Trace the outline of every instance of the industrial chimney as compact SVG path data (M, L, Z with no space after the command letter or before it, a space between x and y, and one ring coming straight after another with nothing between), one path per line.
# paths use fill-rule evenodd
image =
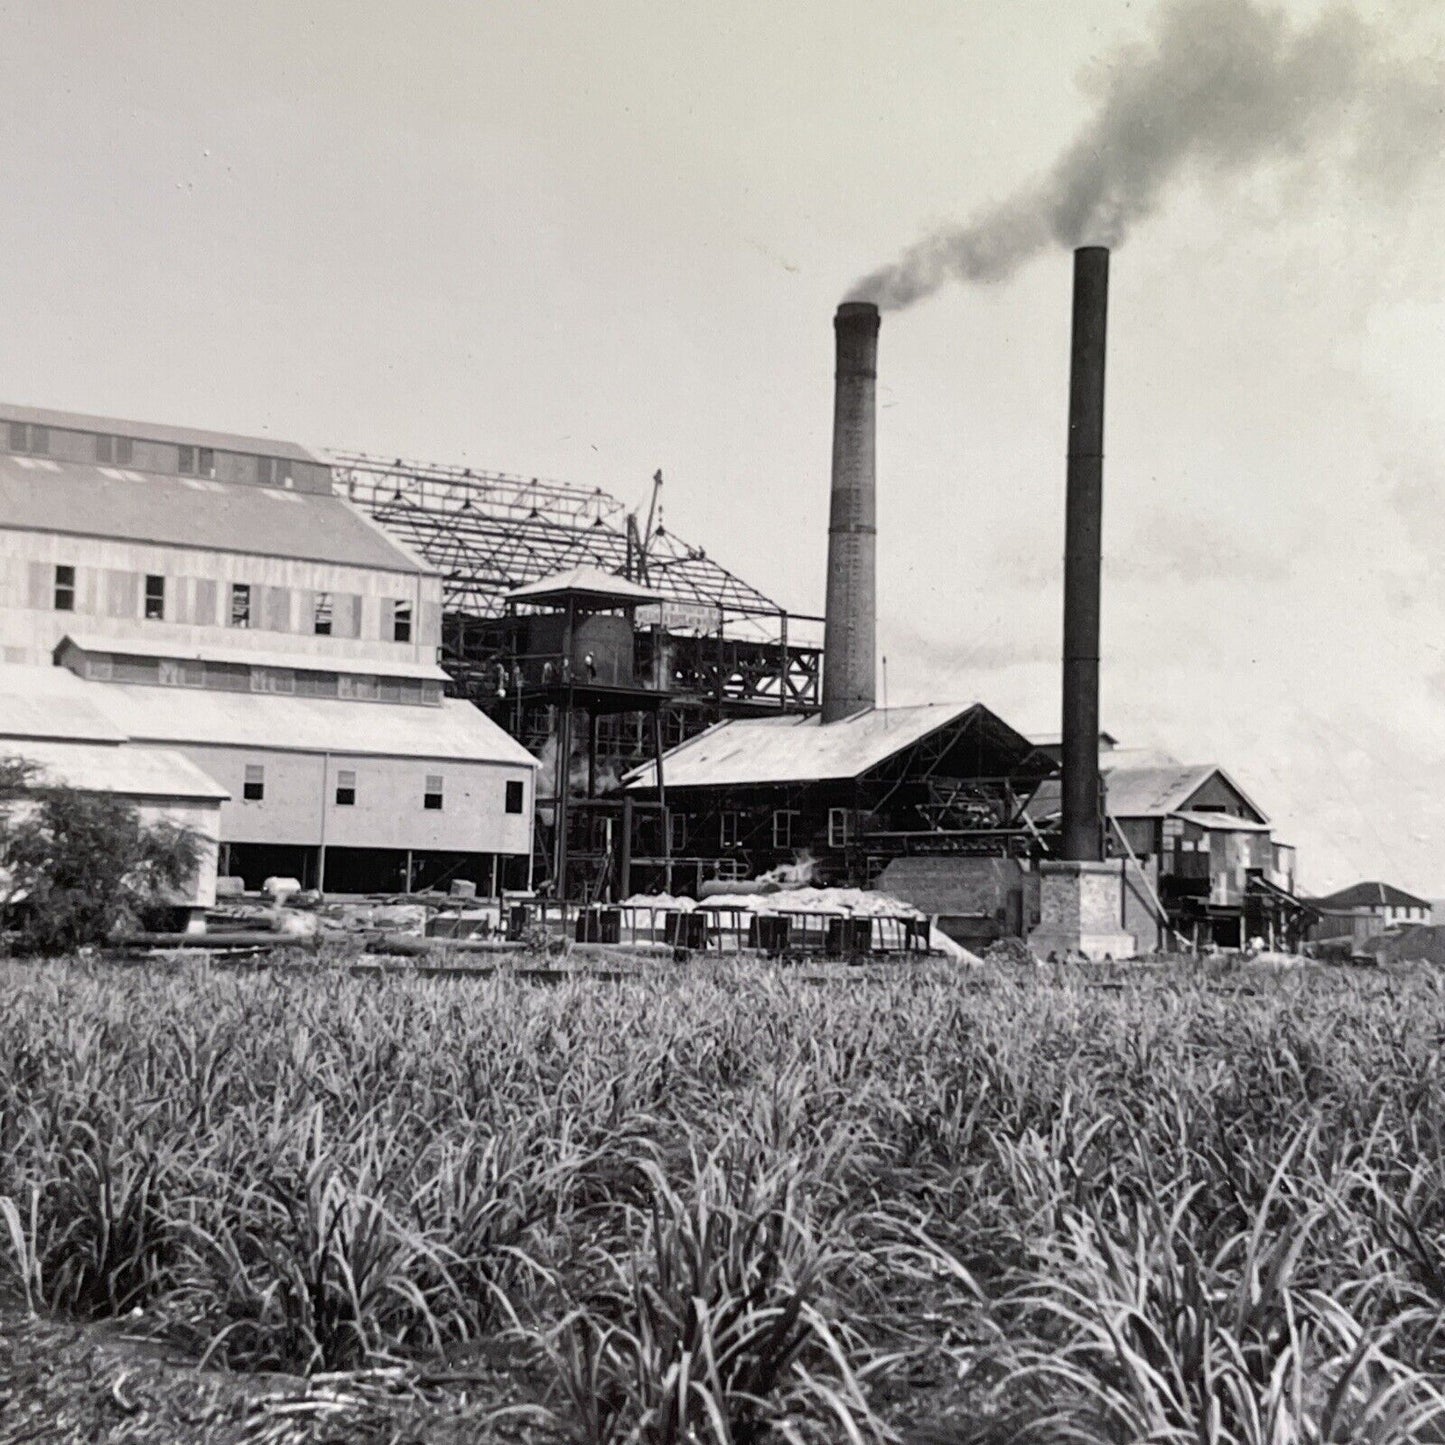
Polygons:
M880 320L876 304L845 301L835 315L836 347L835 399L825 620L822 723L830 723L875 706L876 560L876 467L875 463L877 342Z
M1084 247L1075 251L1065 537L1062 705L1062 859L1095 862L1103 858L1104 822L1099 773L1099 685L1103 436L1109 251L1102 247Z

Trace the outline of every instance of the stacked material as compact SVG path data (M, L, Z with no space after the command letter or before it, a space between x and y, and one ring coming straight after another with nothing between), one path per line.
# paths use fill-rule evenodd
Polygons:
M638 894L627 899L621 906L628 909L685 912L699 909L744 911L757 914L805 914L897 919L923 920L926 916L913 906L887 894L848 888L794 888L766 893L722 894L710 896L701 904L687 897ZM972 965L981 963L978 957L951 940L936 927L929 927L929 950L956 962Z
M632 908L651 908L670 911L691 911L698 908L743 910L758 913L801 913L846 916L922 919L924 915L911 905L886 894L848 888L800 888L768 893L721 894L710 896L700 904L688 898L663 895L634 895L621 906Z

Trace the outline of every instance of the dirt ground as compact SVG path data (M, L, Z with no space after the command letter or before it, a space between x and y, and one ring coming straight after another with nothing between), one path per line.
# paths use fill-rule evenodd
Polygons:
M0 1445L60 1444L109 1445L299 1445L303 1442L333 1442L337 1445L539 1445L556 1438L540 1427L536 1410L519 1398L517 1361L480 1357L431 1373L398 1369L311 1378L236 1374L197 1367L194 1361L117 1323L89 1324L28 1316L23 1309L0 1306Z

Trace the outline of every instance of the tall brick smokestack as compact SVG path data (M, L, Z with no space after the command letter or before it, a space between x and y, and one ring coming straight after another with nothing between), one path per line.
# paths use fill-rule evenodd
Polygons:
M1102 477L1109 250L1103 247L1083 247L1075 251L1065 538L1062 705L1062 858L1073 861L1099 861L1103 857L1104 821L1099 772L1099 670L1101 598Z
M880 321L878 307L870 302L844 302L835 314L836 369L822 699L822 722L829 723L876 705L876 465L875 461L877 344Z

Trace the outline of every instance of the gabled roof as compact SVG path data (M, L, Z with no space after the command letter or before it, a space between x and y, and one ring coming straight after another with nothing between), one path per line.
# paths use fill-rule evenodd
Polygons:
M653 604L664 600L660 594L620 576L608 573L595 566L579 566L526 584L505 594L505 601L533 604L562 604L571 596L586 604L610 606Z
M1316 907L1327 910L1392 907L1431 908L1431 903L1384 882L1376 881L1363 881L1335 893L1311 900Z
M857 778L937 731L972 718L986 724L1020 761L1033 750L1031 743L979 703L951 705L938 704L870 710L824 725L818 716L729 720L716 725L663 755L663 781L667 788L780 784ZM629 788L655 788L655 765L649 763L628 776Z
M1211 779L1218 777L1239 800L1262 821L1267 822L1267 817L1222 768L1215 764L1127 766L1109 767L1107 757L1100 760L1104 779L1108 813L1117 818L1161 817L1188 811L1191 801Z
M1179 816L1215 830L1268 831L1268 818L1221 767L1211 764L1186 765L1147 750L1129 750L1129 755L1149 759L1131 767L1114 761L1119 755L1106 754L1100 758L1100 770L1104 781L1107 816L1119 819ZM1258 821L1189 807L1190 802L1212 778L1219 777ZM1060 809L1061 779L1054 777L1043 780L1025 811L1037 822L1057 815Z
M430 571L430 567L358 509L339 496L253 484L176 476L0 452L0 527L305 560L392 571Z
M215 745L426 759L443 759L536 768L536 759L474 705L460 700L445 700L439 705L414 705L96 682L86 685L102 691L105 711L135 740L164 744Z
M12 748L5 740L0 740L0 754L22 757L40 770L32 785L68 787L87 792L114 794L131 798L174 799L221 803L232 795L179 751L127 744L21 741Z
M0 664L0 753L6 750L8 740L59 740L114 744L125 743L127 735L106 712L95 684L89 683L64 668Z
M134 632L125 638L86 634L68 634L55 649L57 656L70 646L84 653L127 657L160 658L238 664L301 671L369 675L445 681L449 676L436 662L399 659L385 660L344 653L339 647L320 654L274 648L213 645L209 639L199 644L153 638L147 633ZM257 631L257 642L275 639L276 634Z
M60 429L112 435L179 445L193 445L227 451L290 459L328 465L324 458L300 445L280 439L241 435L26 406L0 401L0 421L12 420Z
M537 767L534 757L473 705L456 699L433 705L370 702L89 681L64 669L0 664L0 755L26 750L30 741L66 741L123 744L128 740L165 746L219 745L467 761Z

